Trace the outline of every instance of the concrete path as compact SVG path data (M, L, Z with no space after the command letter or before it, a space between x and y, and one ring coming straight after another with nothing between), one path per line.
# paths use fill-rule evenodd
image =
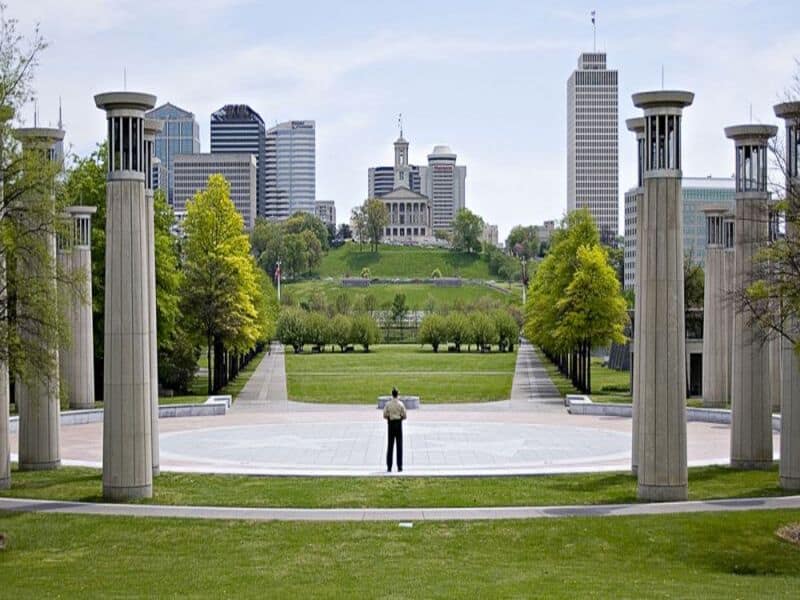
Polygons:
M32 512L87 515L238 520L261 521L440 521L453 520L457 521L548 518L567 517L596 517L683 514L709 512L734 512L754 510L800 509L800 496L680 502L675 503L572 506L460 508L338 509L255 508L112 504L0 498L0 511L28 513Z
M528 341L523 339L520 344L518 351L514 377L512 385L511 400L525 402L532 404L529 408L534 408L541 411L564 411L563 402L557 389L553 383L533 347Z
M262 360L238 396L232 410L237 412L257 410L261 410L278 405L283 407L288 400L285 365L284 346L273 341L269 353Z

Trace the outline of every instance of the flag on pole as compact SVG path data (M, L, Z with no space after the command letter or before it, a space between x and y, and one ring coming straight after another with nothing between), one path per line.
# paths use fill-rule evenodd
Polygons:
M281 275L281 266L279 262L276 267L275 273L275 277L276 281L280 281Z
M592 11L591 12L591 16L592 24L595 25L596 13L596 11L594 10Z

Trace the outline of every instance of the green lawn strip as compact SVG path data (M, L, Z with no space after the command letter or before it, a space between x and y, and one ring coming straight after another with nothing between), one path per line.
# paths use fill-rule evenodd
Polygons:
M452 403L508 399L510 393L517 354L495 352L483 354L472 352L451 353L445 352L433 353L428 346L424 349L416 345L385 345L373 347L369 353L357 352L352 353L328 352L317 354L304 353L297 355L290 352L286 355L287 382L289 397L294 400L330 403L374 403L378 396L387 394L396 386L403 394L420 396L423 402Z
M498 477L267 477L174 473L164 472L155 480L154 498L142 502L154 504L262 507L328 508L472 507L613 504L636 502L636 478L627 473L607 473ZM12 472L12 489L0 492L0 497L13 497L96 502L101 501L102 483L100 469L64 467L54 471L30 472ZM689 497L693 500L776 496L785 495L778 485L777 467L767 471L739 471L724 467L704 467L689 469Z
M621 517L591 517L518 521L418 522L411 528L400 528L396 522L332 523L217 521L48 514L0 514L0 528L8 537L7 549L0 551L0 577L3 597L19 599L53 597L177 597L362 598L366 597L485 598L530 597L553 598L796 598L800 583L800 550L774 535L779 527L800 520L800 511L750 511L734 513Z
M374 298L377 306L387 308L397 294L404 294L406 298L406 306L412 310L425 310L432 302L434 308L449 307L458 303L468 306L485 297L507 304L522 302L519 293L507 294L486 285L463 285L459 287L441 287L423 284L373 284L365 288L343 287L339 281L319 281L315 280L295 283L287 283L282 286L283 294L292 297L295 302L307 302L315 293L322 293L330 306L341 293L348 296L353 306L369 294Z
M363 267L369 268L371 277L429 278L434 270L438 268L444 277L459 277L469 279L496 279L489 273L487 261L481 255L454 252L448 249L380 245L378 253L370 252L366 244L361 251L359 244L348 242L343 247L332 249L324 255L319 270L319 275L325 277L360 276Z

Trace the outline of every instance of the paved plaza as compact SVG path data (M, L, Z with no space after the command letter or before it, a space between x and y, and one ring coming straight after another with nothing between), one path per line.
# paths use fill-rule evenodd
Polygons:
M528 344L521 345L510 400L486 403L427 405L410 412L404 428L404 475L501 475L624 470L630 467L631 421L627 418L569 415L537 357ZM231 411L224 417L169 418L160 420L161 470L227 473L293 475L385 475L386 425L374 405L329 405L292 402L287 399L283 349L276 344L258 367ZM725 425L690 422L688 426L688 456L690 465L725 464L729 461L730 428ZM102 458L102 423L62 427L63 464L100 466ZM12 451L17 449L16 435L12 435Z

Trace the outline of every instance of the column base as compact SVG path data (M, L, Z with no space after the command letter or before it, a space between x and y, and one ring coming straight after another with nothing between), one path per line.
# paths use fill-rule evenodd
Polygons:
M7 478L0 478L0 490L6 490L11 488L11 478L9 477Z
M123 501L147 498L152 498L152 483L151 485L124 487L103 485L103 498L107 500L118 501Z
M156 477L160 475L160 466L154 466L152 470L152 473L153 477Z
M632 475L637 476L638 474L638 465L632 465L631 467L631 471Z
M782 489L796 491L800 490L800 477L796 477L780 476L780 485Z
M665 502L684 501L688 499L688 484L678 485L647 485L639 484L637 494L639 500L654 502Z
M731 459L730 464L731 468L743 470L770 470L774 464L772 460L755 460L735 459Z
M38 462L32 463L19 461L19 471L36 471L53 470L58 469L61 465L61 461L59 458L58 460L45 462Z

